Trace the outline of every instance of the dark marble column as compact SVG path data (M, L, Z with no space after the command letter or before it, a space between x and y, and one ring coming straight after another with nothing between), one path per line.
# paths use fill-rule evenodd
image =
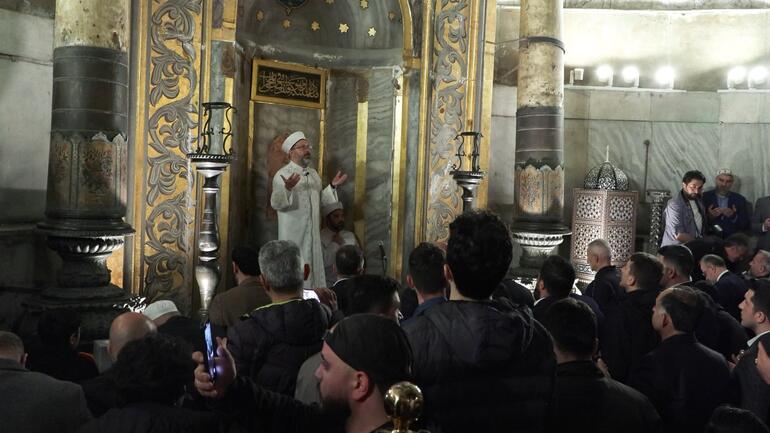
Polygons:
M105 260L124 244L124 236L134 231L124 220L126 211L129 74L127 53L129 40L130 4L129 0L57 0L55 21L52 118L46 213L46 219L37 226L47 235L49 246L64 259L57 286L44 290L39 300L29 306L33 309L75 307L84 317L82 336L86 340L105 336L112 318L120 309L113 306L126 303L129 297L121 288L110 283L110 273Z
M564 44L561 40L562 2L553 0L523 0L521 4L520 21L520 51L518 75L516 149L515 160L515 216L512 228L514 240L522 246L523 252L518 273L524 275L535 275L546 256L558 245L569 232L563 221L564 196L563 71Z

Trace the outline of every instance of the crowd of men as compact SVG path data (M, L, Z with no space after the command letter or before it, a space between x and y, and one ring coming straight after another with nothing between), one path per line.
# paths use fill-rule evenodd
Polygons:
M331 432L364 433L394 430L385 410L384 395L395 382L410 381L421 388L426 403L416 426L435 433L486 432L770 432L766 426L770 412L770 358L765 350L770 344L770 252L760 249L751 255L749 238L739 229L725 238L708 238L702 230L714 216L727 234L729 224L741 220L718 196L710 207L701 205L699 176L686 174L681 197L666 210L668 239L655 255L635 252L621 268L615 267L609 243L599 238L587 246L588 263L597 276L581 293L575 288L576 274L570 262L556 255L543 261L533 292L507 277L513 254L510 232L498 216L484 210L464 213L451 222L445 250L425 242L410 253L406 289L392 278L366 274L364 255L355 244L337 245L329 275L335 275L333 284L310 298L304 293L311 271L298 244L289 240L270 241L257 250L237 247L232 255L237 286L214 297L209 314L217 342L216 357L207 362L199 323L180 314L172 300L159 300L140 312L124 312L111 323L108 350L112 365L99 373L90 354L78 352L80 317L70 309L50 310L40 318L37 343L29 348L13 333L0 330L0 393L6 397L0 410L5 432ZM691 224L698 233L678 232Z

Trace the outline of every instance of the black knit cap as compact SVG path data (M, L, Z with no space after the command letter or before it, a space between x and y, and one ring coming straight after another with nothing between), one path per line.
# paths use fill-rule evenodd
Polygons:
M412 350L406 335L396 322L379 315L369 314L356 314L348 317L339 322L334 329L327 334L325 341L331 350L344 362L355 370L365 372L379 388L380 392L384 393L394 384L411 378L413 359Z

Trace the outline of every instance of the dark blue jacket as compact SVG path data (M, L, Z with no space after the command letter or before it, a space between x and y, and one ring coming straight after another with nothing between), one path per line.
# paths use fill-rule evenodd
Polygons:
M715 219L711 218L708 211L712 207L719 207L716 190L711 190L704 193L702 199L706 212L705 214L708 219L708 226L711 227L718 224L722 229L722 236L727 237L735 233L749 230L750 224L750 217L746 200L743 196L734 192L728 192L728 209L734 206L737 211L735 215L731 218L721 215Z
M423 391L425 400L424 417L428 430L434 433L465 433L469 432L502 433L528 433L543 432L555 379L555 360L549 335L543 326L533 318L528 307L516 307L504 300L475 302L450 301L432 307L403 325L414 352L414 380Z

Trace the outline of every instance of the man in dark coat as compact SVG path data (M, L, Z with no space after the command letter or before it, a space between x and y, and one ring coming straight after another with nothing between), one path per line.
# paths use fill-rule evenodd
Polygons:
M541 266L535 288L535 296L537 300L534 305L533 312L534 318L541 322L551 305L561 299L569 297L582 301L588 305L593 311L597 318L599 329L603 326L604 316L598 304L593 298L572 293L573 286L576 275L574 268L567 260L559 256L553 255L547 257Z
M24 368L26 355L22 341L18 336L10 332L0 331L0 392L3 397L0 406L0 428L3 432L24 433L72 433L82 424L91 419L81 387L74 383L58 380L44 374L30 371Z
M243 316L258 308L271 302L258 277L261 273L258 262L258 251L252 248L244 246L237 246L232 251L232 269L237 285L224 292L214 296L209 307L209 318L212 324L221 329L225 329L239 322Z
M337 279L331 289L336 295L339 311L344 315L349 315L349 293L352 287L350 279L358 275L364 274L364 259L363 252L355 245L344 245L336 251L334 268L337 273Z
M725 239L714 236L707 236L689 241L685 245L692 253L694 263L697 265L703 257L709 254L714 254L722 257L725 261L728 270L738 274L742 273L749 269L750 253L750 240L748 236L742 233L736 233ZM692 267L691 276L694 281L699 281L705 278L699 266Z
M254 310L247 319L228 329L230 347L239 371L267 389L287 395L293 395L298 371L303 362L321 349L323 338L329 323L330 314L314 299L303 299L303 282L309 268L303 265L299 248L292 241L270 241L262 247L259 254L261 272L260 279L272 303Z
M756 336L748 341L748 348L739 355L739 359L732 372L732 390L731 395L733 402L742 408L752 412L765 422L768 422L768 410L770 410L770 388L764 382L755 365L758 352L757 346L761 341L765 348L770 347L770 281L756 280L748 286L744 301L740 304L741 314L741 324L754 332Z
M587 261L592 270L596 273L593 280L585 289L584 294L594 299L597 303L602 311L607 311L610 307L618 304L625 296L624 290L620 287L620 273L617 267L611 265L612 257L611 250L609 245L604 239L596 239L588 244L587 249Z
M651 321L662 340L660 346L642 358L630 375L629 384L645 394L653 403L660 414L664 424L664 432L670 433L687 432L701 432L715 408L726 401L730 374L726 360L718 353L698 343L693 334L703 310L701 299L693 289L676 287L665 290L658 295Z
M735 233L749 230L750 226L750 216L749 209L746 198L738 193L731 191L734 181L734 177L730 169L720 169L717 173L715 180L715 189L707 191L703 195L703 204L705 208L707 216L709 228L717 234L727 237Z
M726 267L725 261L719 256L710 254L705 256L701 259L699 264L706 280L713 284L716 289L717 299L715 299L721 306L737 320L740 320L740 312L738 306L743 300L746 290L745 281L739 276L729 271Z
M592 360L598 348L597 318L586 304L570 298L556 301L545 314L543 324L552 335L557 363L556 376L556 388L549 418L549 431L563 433L617 433L655 433L660 431L660 417L651 403L643 394L604 375Z
M409 254L409 272L407 276L407 283L417 294L418 305L409 317L422 315L429 308L446 302L446 281L443 270L445 262L443 251L433 244L424 241Z
M415 353L415 381L425 395L424 417L428 430L434 433L447 433L475 431L493 432L544 432L545 416L552 393L555 362L550 340L546 330L529 313L526 307L517 308L504 301L491 301L490 297L507 272L512 256L510 233L499 217L489 212L475 211L462 214L451 223L446 258L445 275L450 287L450 300L427 310L403 326Z
M652 309L659 291L659 285L662 275L663 265L656 257L645 253L634 253L621 270L621 284L625 289L628 296L616 307L607 312L601 347L601 356L608 367L610 373L613 378L625 383L632 366L659 344L658 336L651 324Z
M189 347L182 340L169 335L157 334L130 342L121 351L115 364L111 369L120 405L107 411L104 415L87 423L80 429L78 433L158 433L175 432L198 433L217 433L224 430L219 427L227 421L210 412L192 410L179 407L175 404L185 392L185 386L192 383L194 365L190 358Z

